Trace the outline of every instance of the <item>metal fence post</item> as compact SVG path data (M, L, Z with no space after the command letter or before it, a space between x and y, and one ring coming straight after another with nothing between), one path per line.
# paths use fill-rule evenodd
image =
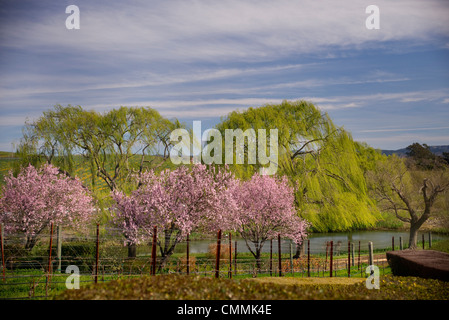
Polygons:
M221 230L219 230L217 235L217 239L216 256L215 274L215 278L219 278L220 257L221 243Z
M348 266L348 277L350 277L351 271L351 260L350 262L351 257L351 253L350 248L351 250L351 244L349 240L348 243L348 264L347 262Z
M330 241L330 270L329 268L330 272L330 277L334 276L333 275L333 241Z
M237 241L235 241L234 257L234 274L237 275Z
M5 265L4 248L4 223L0 224L0 241L2 260L2 265L3 281L6 282Z
M359 240L358 245L358 269L360 272L361 264L361 243Z
M293 261L293 247L292 249L293 244L292 243L292 239L290 242L290 254L289 259L290 257L290 262L291 272L292 276L294 276Z
M52 263L51 265L52 253L52 248L53 230L53 223L51 223L50 228L50 234L49 247L48 266L46 282L46 297L48 294L48 288L50 283L51 277L51 269Z
M355 246L353 242L351 244L351 248L352 262L352 266L355 266Z
M152 260L151 275L155 275L156 273L156 251L157 233L157 226L154 226L153 233L152 251Z
M229 233L229 278L232 278L232 248L231 233Z
M431 249L432 245L432 240L431 231L428 232L429 242L429 249Z
M308 277L310 277L310 241L308 238L308 244L307 259L307 264L308 266L307 265L308 271Z
M189 253L189 234L187 234L187 240L186 238L187 243L186 254L186 264L187 262L186 268L186 272L188 276L190 271Z
M270 240L270 259L269 264L270 276L272 276L272 261L273 263L272 252L273 252L272 249L273 249L272 246L273 242L272 244L273 240L271 238Z
M329 241L326 241L326 256L324 269L326 270L327 268L328 255L329 247Z
M279 277L282 277L282 271L281 254L281 241L280 234L278 234L278 255L279 271Z
M96 285L98 282L98 275L99 257L99 224L97 224L96 229L96 258L95 269L95 273L94 277L95 283Z

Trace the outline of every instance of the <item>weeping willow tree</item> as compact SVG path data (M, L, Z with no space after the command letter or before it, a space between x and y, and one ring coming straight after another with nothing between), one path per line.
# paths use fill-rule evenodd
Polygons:
M277 174L288 176L296 191L296 203L299 215L311 222L313 231L321 232L338 231L367 228L373 226L377 219L378 211L374 201L369 197L364 175L377 153L367 146L353 142L350 134L342 128L336 126L327 114L322 112L311 103L304 101L285 101L278 105L267 105L257 108L250 108L243 112L235 111L231 113L218 124L217 128L224 136L227 129L239 129L243 130L252 129L256 132L260 129L277 129L278 137ZM230 167L238 177L246 179L265 165L257 162L252 164L231 164ZM262 151L269 154L270 138L267 134L267 149ZM245 144L244 154L248 153L248 144Z
M57 105L51 110L45 111L41 117L32 122L26 123L23 132L23 136L18 146L16 153L20 160L18 166L31 164L38 166L42 163L50 163L55 165L65 174L73 177L76 167L88 167L91 174L90 188L95 189L97 178L110 190L126 190L129 186L129 176L134 172L140 173L147 167L153 168L162 164L168 159L170 149L172 145L169 139L170 132L182 125L176 120L172 122L164 118L154 109L147 107L122 107L102 113L85 110L79 106L66 106ZM163 156L155 156L162 152ZM156 163L155 159L162 160Z

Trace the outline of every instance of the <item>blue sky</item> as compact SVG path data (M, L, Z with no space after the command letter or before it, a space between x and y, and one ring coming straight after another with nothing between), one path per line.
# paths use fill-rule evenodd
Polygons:
M375 0L317 1L180 0L162 1L45 1L0 0L0 150L11 151L22 135L21 130L26 119L31 121L55 105L77 105L100 112L121 106L151 106L167 117L177 117L188 124L195 120L203 120L203 130L214 125L229 112L289 100L307 99L331 116L335 123L351 132L355 140L364 141L376 148L387 149L403 148L415 142L437 145L449 145L449 1L379 1ZM373 3L380 8L380 30L368 30L364 23L369 16L364 9ZM80 10L80 30L68 30L65 25L68 5L77 5Z

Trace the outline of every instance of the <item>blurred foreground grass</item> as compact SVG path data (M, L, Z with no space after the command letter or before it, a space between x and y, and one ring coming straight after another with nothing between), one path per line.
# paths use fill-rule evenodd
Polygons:
M246 279L237 280L233 279L216 279L207 277L180 275L162 275L158 276L145 276L133 279L120 280L88 286L79 290L67 290L54 299L95 300L193 300L336 300L342 299L347 300L445 300L449 299L449 284L442 281L412 277L396 277L389 275L381 277L379 290L366 288L365 281L359 279L353 284L345 284L341 278L337 283L322 283L322 277L316 284L312 279L305 280L296 278L287 285L283 283L278 283L274 280ZM289 278L285 277L278 282L288 282Z

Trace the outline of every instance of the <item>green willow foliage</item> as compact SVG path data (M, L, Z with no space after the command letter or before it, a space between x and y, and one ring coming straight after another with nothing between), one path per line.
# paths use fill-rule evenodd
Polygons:
M226 129L257 129L278 129L279 144L278 157L279 165L277 175L287 175L296 189L296 204L300 216L312 223L313 230L318 232L339 231L372 227L375 223L379 213L374 201L369 197L364 173L373 166L377 158L381 157L379 153L366 145L354 142L350 134L342 128L337 127L326 113L323 113L311 103L304 101L285 101L278 105L268 105L258 108L250 108L245 112L233 111L216 126L223 136ZM249 177L260 168L260 164L229 165L238 177L245 179Z
M147 107L122 107L102 113L84 110L81 106L63 106L57 105L51 110L46 111L41 117L34 121L26 124L23 130L23 136L17 148L17 156L21 159L18 163L18 167L31 163L35 166L45 163L53 164L72 177L78 167L89 167L91 179L89 188L95 189L97 183L97 178L111 190L128 190L131 173L141 172L147 167L154 167L167 160L171 146L169 139L170 132L182 125L176 120L172 122L164 118L154 109ZM155 163L154 159L159 160L159 164ZM163 152L163 156L156 156Z

